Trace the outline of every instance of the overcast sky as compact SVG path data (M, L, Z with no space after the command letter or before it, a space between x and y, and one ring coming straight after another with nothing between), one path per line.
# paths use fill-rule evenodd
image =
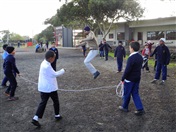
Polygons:
M26 35L31 37L39 33L47 27L47 26L42 23L46 20L44 19L51 18L54 14L55 16L57 9L66 1L64 0L60 0L63 2L59 2L59 0L0 0L0 31L3 30L8 30L15 33L22 35ZM143 7L147 8L144 14L146 19L150 18L169 17L172 15L176 16L176 0L163 0L166 2L161 2L161 0L139 0L141 3L142 7Z

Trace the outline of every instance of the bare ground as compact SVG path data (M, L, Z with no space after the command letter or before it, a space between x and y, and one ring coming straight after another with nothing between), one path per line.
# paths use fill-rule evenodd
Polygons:
M18 101L11 102L7 101L7 97L3 96L4 88L0 88L0 132L78 132L176 132L176 67L172 69L168 69L168 80L165 86L155 85L150 83L154 76L153 68L150 66L151 72L149 73L142 72L142 78L140 86L140 93L146 113L145 115L138 117L134 115L135 107L132 100L129 108L131 112L125 113L118 111L118 106L121 105L122 100L116 96L115 87L119 82L123 73L116 73L116 61L110 57L108 61L105 61L97 56L92 63L102 74L95 80L85 67L83 62L84 58L80 50L70 49L59 49L60 58L57 64L57 69L66 68L66 73L58 79L58 84L61 89L74 90L93 89L103 87L111 87L106 89L77 92L71 92L59 91L60 107L60 112L63 117L61 121L55 123L54 116L54 112L52 102L50 99L48 103L43 117L40 121L42 128L38 129L30 123L34 115L40 100L40 96L37 90L37 84L39 67L44 57L44 53L35 54L33 49L17 49L16 60L17 65L24 78L17 77L18 85L16 92L16 96L20 98ZM2 66L0 70L2 81L3 75Z

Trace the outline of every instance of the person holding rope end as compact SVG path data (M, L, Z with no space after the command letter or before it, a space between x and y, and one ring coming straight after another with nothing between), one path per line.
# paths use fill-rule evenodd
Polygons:
M58 86L56 77L58 77L64 74L65 73L65 69L62 69L58 71L54 71L54 70L51 65L51 63L53 63L55 59L56 55L53 51L49 50L50 51L47 51L45 55L45 59L43 61L40 66L38 86L38 91L40 92L41 100L40 104L39 105L35 115L33 118L31 123L36 126L40 127L41 126L39 122L38 121L39 118L42 118L44 113L47 102L50 96L52 100L54 104L53 103L55 115L55 119L58 120L62 119L61 115L59 114L60 110L59 101L57 90L58 90Z
M85 34L87 35L85 39L82 39L82 42L81 40L79 45L76 45L76 47L82 46L88 44L90 52L89 50L89 52L86 57L84 61L84 63L87 68L91 73L92 74L94 79L96 79L100 74L101 73L97 70L95 68L91 63L91 62L98 54L98 45L97 40L93 31L91 31L89 26L86 26L84 29Z
M139 87L141 76L141 71L143 60L142 56L138 53L138 52L140 48L140 44L138 42L134 41L130 43L129 49L131 54L130 55L127 61L126 67L123 75L121 80L124 84L124 90L123 101L122 106L119 106L119 108L121 111L128 112L128 107L130 100L132 94L133 100L135 105L137 110L136 110L134 114L137 115L141 115L145 114L145 113L142 102L139 95Z

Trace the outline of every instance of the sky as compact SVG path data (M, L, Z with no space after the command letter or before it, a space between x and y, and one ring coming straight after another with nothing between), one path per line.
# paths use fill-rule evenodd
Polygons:
M19 34L22 36L28 36L32 37L40 32L45 29L48 25L44 25L44 21L48 18L50 18L55 15L57 11L62 5L65 1L65 0L54 0L0 0L0 31L5 30ZM176 16L176 0L164 0L164 2L161 2L161 0L138 0L141 4L142 7L146 8L143 19L149 19L165 17ZM1 34L0 34L1 37L3 35Z

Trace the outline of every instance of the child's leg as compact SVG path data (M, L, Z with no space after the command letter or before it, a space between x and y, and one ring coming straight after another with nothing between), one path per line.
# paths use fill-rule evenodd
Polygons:
M148 62L147 60L146 65L147 66L145 66L147 71L149 71Z
M15 92L17 85L16 79L13 74L9 74L11 75L6 75L6 76L8 79L10 83L10 85L6 91L7 92L9 93L10 91L10 97L14 97L15 93Z
M38 107L37 111L35 115L39 117L40 118L42 118L45 110L46 105L50 95L49 94L51 93L45 93L41 92L40 95L41 93L41 101Z
M133 86L132 82L125 82L124 85L124 90L123 103L122 108L123 106L123 108L128 110L128 106L130 101L131 93L131 89L132 91Z
M118 65L118 71L121 71L122 69L122 60L121 59L117 59Z
M105 51L105 60L108 60L108 53L109 52Z
M50 96L53 101L54 111L55 111L55 115L59 115L60 111L60 108L58 95L57 91L50 93Z
M132 94L133 100L137 110L143 110L143 106L140 98L138 90L139 90L139 83L134 83L134 86L132 90Z
M8 80L6 76L3 78L2 84L1 82L1 86L6 86L6 84Z

